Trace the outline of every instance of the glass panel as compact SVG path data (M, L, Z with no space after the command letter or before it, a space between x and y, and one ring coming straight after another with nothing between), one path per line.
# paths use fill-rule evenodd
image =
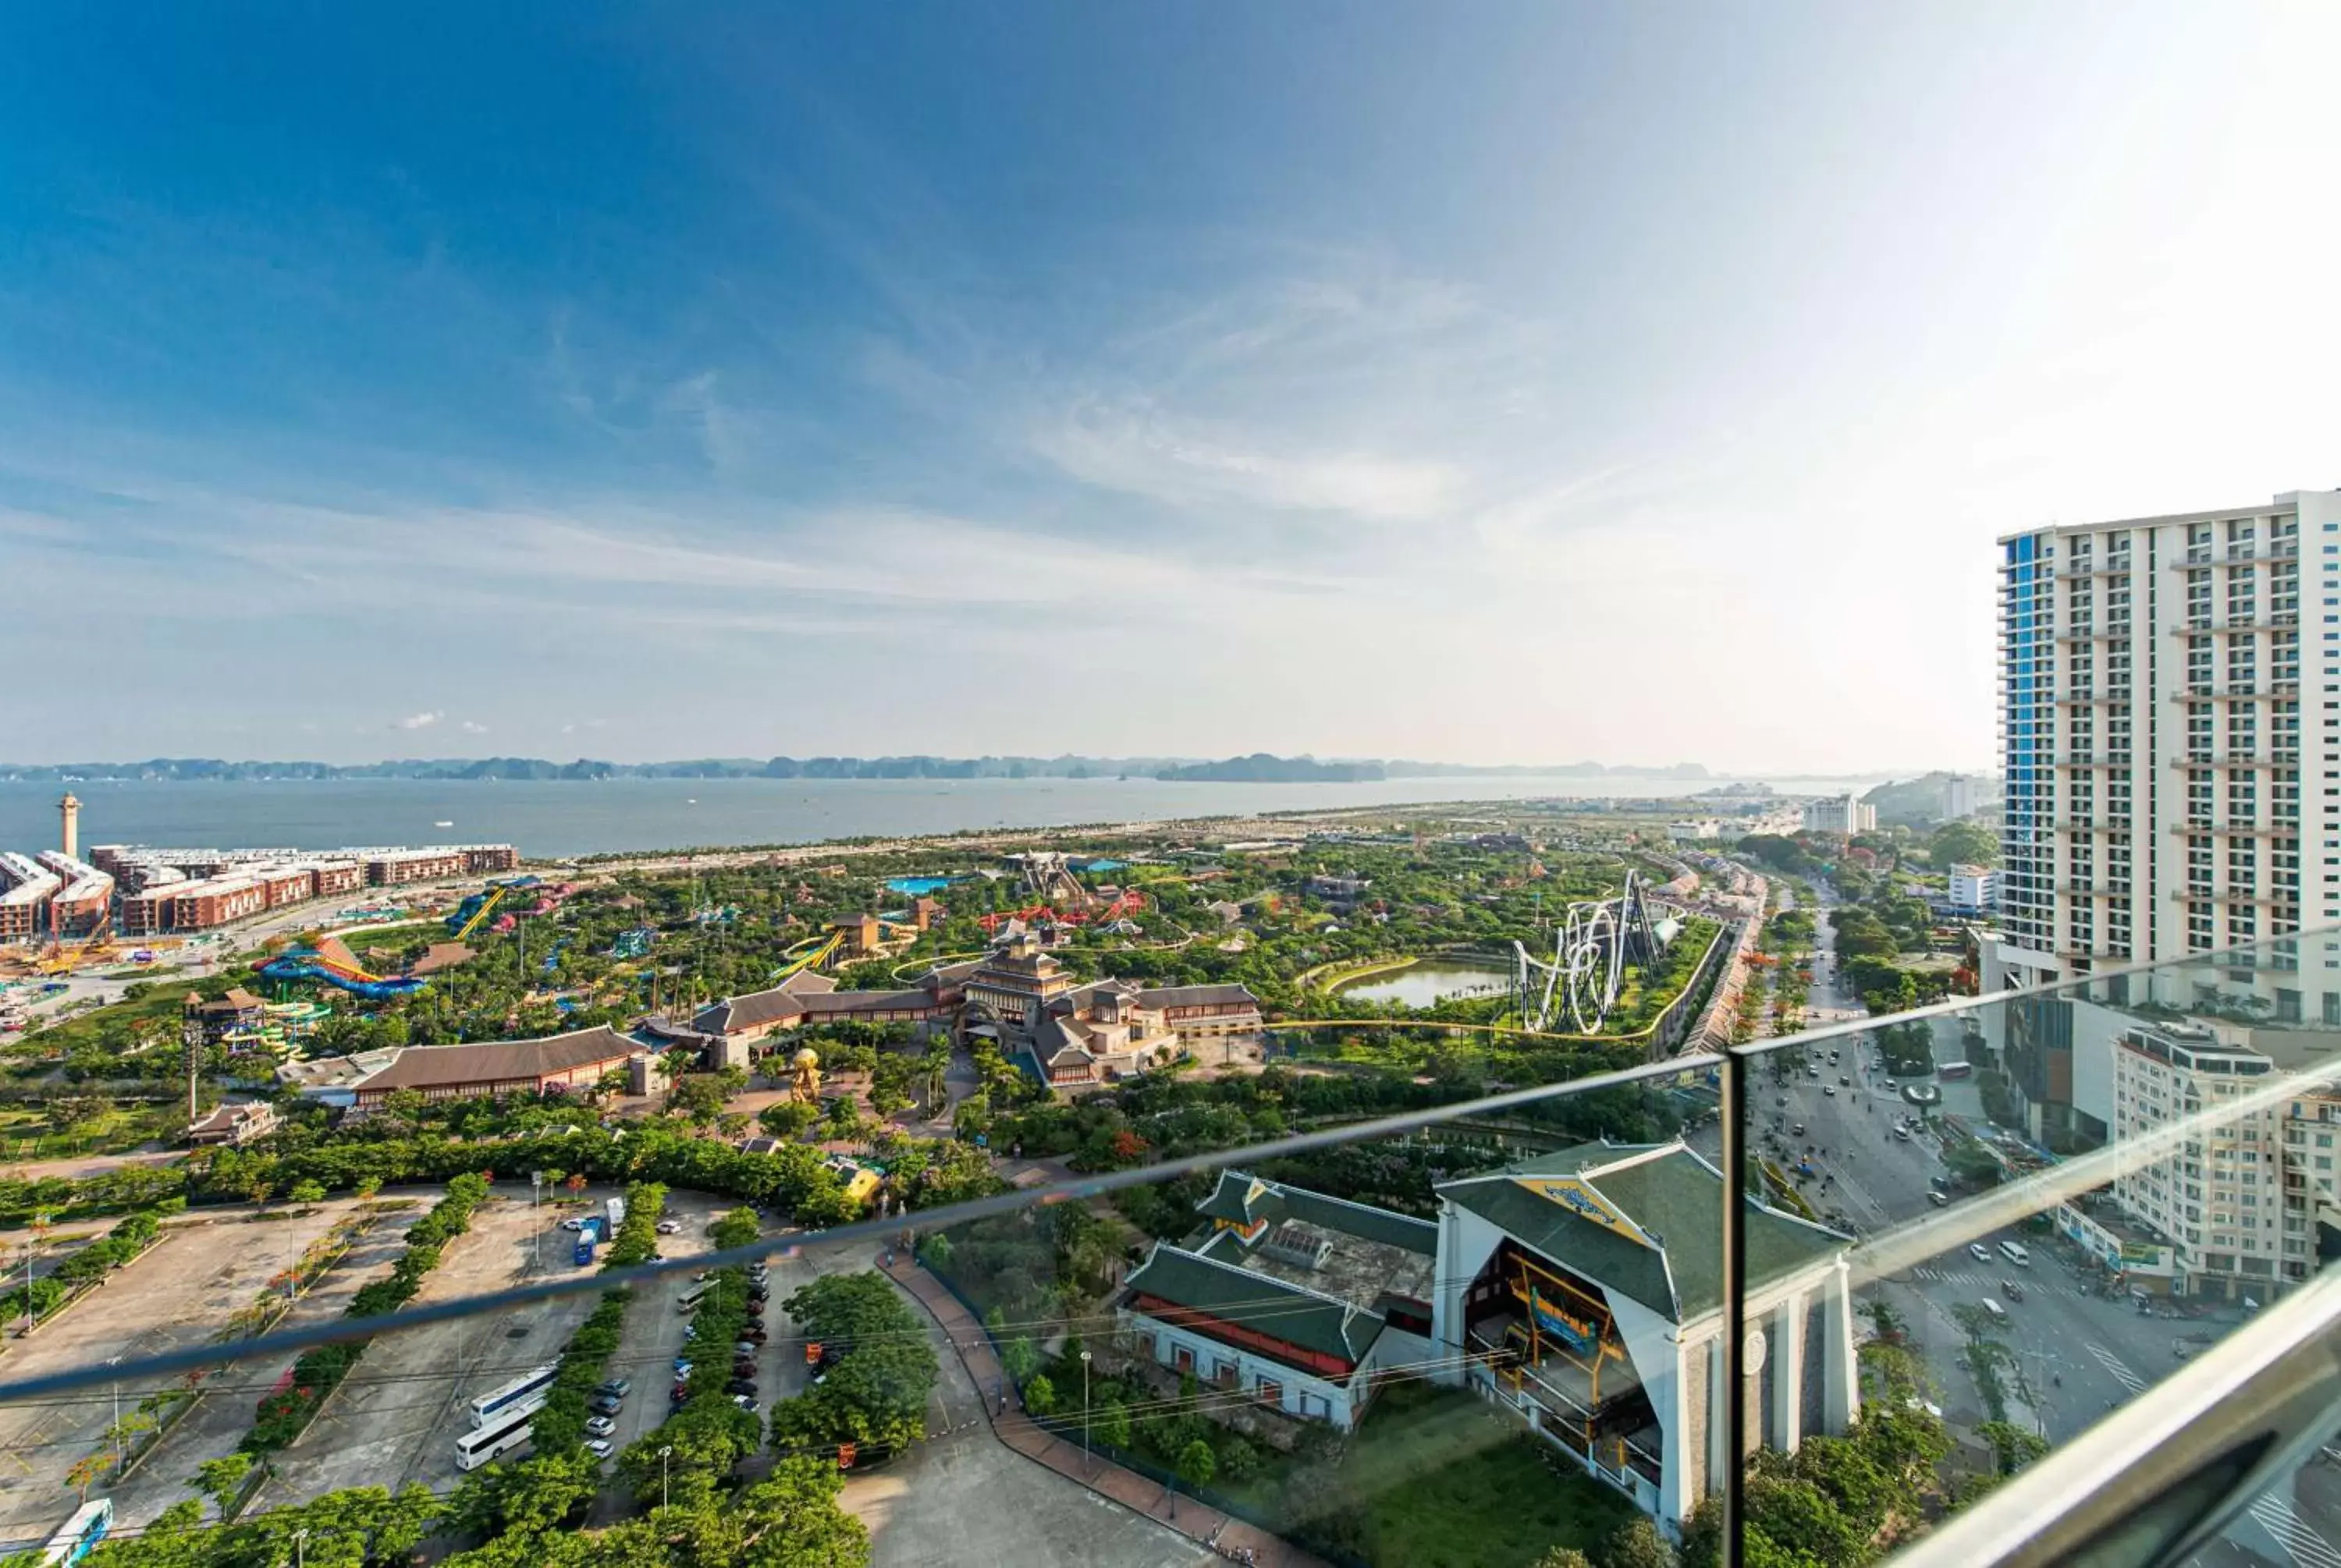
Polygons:
M2336 1035L2297 995L2323 938L1872 1019L1909 976L1974 968L1969 952L1871 963L1862 923L1776 888L1770 923L1739 952L1683 1032L1736 1038L1731 1060L1693 1053L1594 1074L1653 1050L1629 986L1621 1033L1569 1035L1532 972L1486 1002L1512 1023L1278 1022L1258 1070L1157 1076L1075 1099L1006 1090L966 1139L764 1149L579 1120L472 1144L374 1134L282 1151L264 1205L233 1184L252 1164L222 1157L192 1183L150 1174L12 1190L26 1202L9 1266L44 1319L0 1357L0 1537L32 1547L78 1516L128 1563L387 1560L423 1538L460 1563L737 1561L771 1531L837 1550L809 1561L1156 1563L1250 1552L1261 1561L1531 1563L1565 1547L1601 1563L1662 1561L1649 1534L1713 1562L1735 1479L1748 1527L1821 1561L1867 1562L2105 1420L2311 1272L2333 1240ZM2335 1529L2330 1466L2312 1464L2236 1523L2236 1551L2322 1566ZM1746 1337L1730 1355L1722 1095L1744 1080ZM387 1139L410 1181L358 1191ZM1742 1443L1728 1440L1732 1361L1743 1393ZM356 1344L326 1339L393 1308Z

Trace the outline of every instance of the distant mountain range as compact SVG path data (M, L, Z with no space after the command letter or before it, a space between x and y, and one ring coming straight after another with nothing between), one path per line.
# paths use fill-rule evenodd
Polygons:
M231 761L210 759L156 759L141 761L0 766L0 782L403 779L420 780L597 780L627 778L733 779L912 779L1131 778L1199 781L1349 781L1418 777L1537 776L1706 779L1713 776L1700 764L1613 767L1596 762L1533 766L1483 766L1400 760L1290 759L1258 753L1215 761L1170 758L1004 757L951 759L929 756L717 759L631 764L582 759L565 763L526 758L408 759L345 766L310 761Z

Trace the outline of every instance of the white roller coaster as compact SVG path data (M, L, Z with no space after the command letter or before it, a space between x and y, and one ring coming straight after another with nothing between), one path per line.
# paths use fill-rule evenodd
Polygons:
M1562 1006L1578 1033L1598 1032L1619 997L1627 964L1648 966L1666 945L1645 895L1642 878L1629 869L1620 894L1614 899L1570 904L1556 927L1553 957L1549 961L1531 955L1525 944L1515 941L1514 995L1523 1027L1542 1032Z

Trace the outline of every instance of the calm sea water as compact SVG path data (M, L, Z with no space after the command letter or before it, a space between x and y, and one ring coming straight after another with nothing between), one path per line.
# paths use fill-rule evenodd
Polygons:
M1351 783L1253 784L1066 779L957 780L618 779L601 782L434 782L365 779L263 783L77 783L84 846L111 842L213 848L283 847L304 849L443 842L512 842L533 857L702 847L809 842L846 837L933 834L999 827L1045 827L1446 800L1681 797L1710 786L1708 780L1515 777L1414 779ZM29 851L56 843L58 786L0 782L0 848ZM1874 780L1766 779L1785 793L1832 793L1878 781Z

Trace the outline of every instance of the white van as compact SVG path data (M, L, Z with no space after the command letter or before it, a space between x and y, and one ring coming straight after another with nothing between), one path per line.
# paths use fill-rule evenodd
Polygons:
M2007 1315L2002 1305L1996 1299L1989 1297L1983 1297L1980 1302L1983 1308L1991 1319L1997 1322L2005 1321Z
M2017 1242L2005 1240L1999 1243L1999 1251L2008 1261L2019 1266L2029 1266L2029 1255L2027 1250Z

